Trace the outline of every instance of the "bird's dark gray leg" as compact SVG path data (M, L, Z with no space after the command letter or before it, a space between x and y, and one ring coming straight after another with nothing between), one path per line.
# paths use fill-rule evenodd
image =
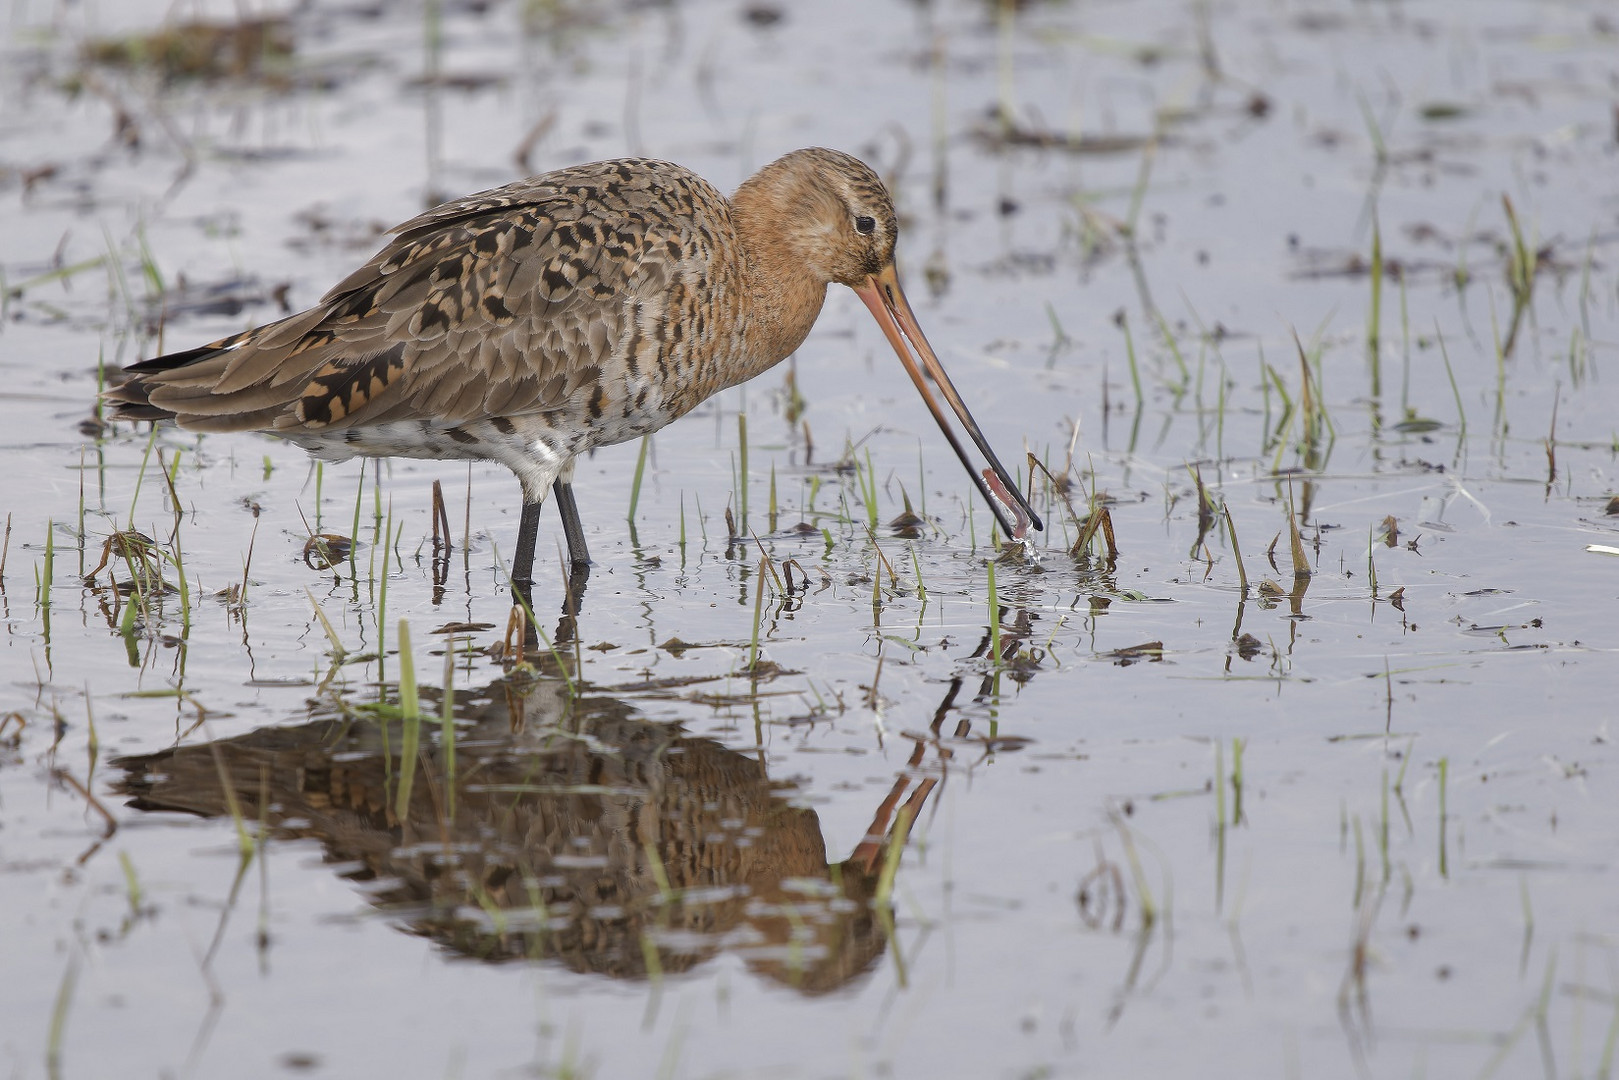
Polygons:
M583 529L570 482L559 479L554 482L553 488L566 539L570 563L575 571L589 565L590 561Z
M533 570L541 505L537 502L524 502L512 570L512 582L515 600L519 598L532 609Z

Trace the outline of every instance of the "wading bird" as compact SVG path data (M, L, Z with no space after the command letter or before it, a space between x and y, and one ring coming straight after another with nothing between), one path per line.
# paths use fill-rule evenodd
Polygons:
M173 420L192 432L259 431L287 439L327 462L369 456L497 461L514 471L522 487L523 508L512 572L513 589L528 601L541 502L554 489L571 562L578 571L590 562L571 484L576 456L658 430L717 392L763 373L796 350L814 325L831 282L849 286L868 307L1007 535L1020 541L1040 520L986 441L917 324L894 269L897 219L891 198L873 170L849 154L819 148L791 152L747 179L730 199L686 168L656 160L626 158L569 167L443 204L397 227L392 241L305 312L197 348L135 363L108 395L119 419ZM928 387L924 372L934 381L990 467L978 472Z

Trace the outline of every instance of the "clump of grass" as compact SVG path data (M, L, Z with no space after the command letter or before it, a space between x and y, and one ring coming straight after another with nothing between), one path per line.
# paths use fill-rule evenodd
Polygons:
M873 530L877 527L878 519L877 484L874 464L868 447L865 456L865 462L863 468L857 458L855 462L855 470L857 482L866 513L868 527Z
M1092 505L1089 513L1082 523L1079 536L1069 551L1070 556L1077 557L1088 553L1099 535L1107 548L1107 559L1110 563L1117 560L1119 550L1109 508L1100 504L1099 498L1093 495Z

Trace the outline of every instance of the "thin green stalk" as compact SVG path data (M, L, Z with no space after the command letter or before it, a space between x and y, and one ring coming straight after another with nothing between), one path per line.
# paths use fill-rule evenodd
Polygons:
M1465 439L1467 423L1462 396L1449 357L1443 334L1436 321L1435 327L1437 339L1448 378L1458 410L1460 436Z
M79 962L76 954L69 962L57 991L51 1014L47 1038L46 1055L47 1076L55 1080L62 1075L63 1038L65 1034L67 1019L76 986Z
M384 538L382 559L383 571L378 591L376 614L378 674L379 681L385 682L387 621L386 616L389 577L388 556L398 538L393 525L390 497L384 531ZM399 532L403 531L403 522L401 524Z
M748 522L748 498L749 474L747 420L745 411L738 414L738 424L740 452L739 501L740 514L739 535L746 535L749 529Z
M149 435L135 483L134 493L132 494L127 529L134 530L135 511L141 488L151 455L155 446L157 435L157 428L155 424Z
M1142 388L1138 362L1128 319L1124 318L1119 321L1125 337L1127 356L1137 408L1140 409L1144 402L1144 394Z
M1391 879L1391 864L1389 848L1390 817L1389 812L1389 777L1386 767L1382 772L1382 781L1378 841L1381 860L1382 880L1385 884Z
M883 864L880 870L874 896L874 905L880 909L891 906L895 880L911 822L912 808L906 803L896 813L895 821L887 840Z
M1244 760L1246 745L1246 738L1233 737L1232 742L1232 766L1231 775L1232 797L1232 821L1234 825L1240 825L1244 822L1243 793L1245 788L1244 773Z
M766 557L762 555L755 583L755 604L748 667L751 673L757 670L760 632L766 565Z
M358 582L357 561L357 549L359 545L359 531L365 484L365 468L359 468L359 480L357 488L350 532L348 559L352 582Z
M650 444L651 434L642 437L633 479L627 518L632 526L635 522L636 512Z
M778 527L777 481L774 460L771 464L769 492L768 511L769 533L775 533Z
M866 451L866 482L862 486L866 499L867 514L869 526L874 530L877 525L878 517L877 494L878 486L875 473L875 469L869 447Z
M1001 631L1000 608L995 578L995 561L991 559L987 562L988 580L988 598L990 629L990 645L993 664L998 668L1001 663Z
M1174 334L1161 311L1155 309L1153 313L1157 322L1164 341L1177 365L1179 373L1179 382L1178 391L1183 391L1192 381L1191 374ZM1128 328L1126 328L1127 337L1128 341Z
M1406 283L1406 275L1402 272L1398 277L1400 304L1400 314L1402 345L1402 382L1400 408L1402 416L1409 415L1410 361L1410 334L1409 313Z
M1228 503L1222 503L1222 515L1232 547L1238 573L1242 596L1247 597L1249 586L1248 580L1233 519L1230 512Z
M1368 565L1367 569L1372 599L1376 599L1378 591L1378 586L1374 554L1376 545L1376 525L1368 525L1369 530L1367 558Z
M47 522L47 532L42 573L39 592L40 596L40 604L44 620L47 639L49 635L49 619L51 600L51 593L54 576L54 520Z
M129 917L132 920L140 918L144 905L143 891L133 862L126 851L120 851L118 855L121 870L123 874L126 888L126 898L130 908Z
M1153 135L1144 146L1136 180L1131 192L1130 201L1125 220L1125 230L1128 237L1135 238L1139 215L1148 186L1162 130L1155 130Z
M335 661L340 664L347 652L340 639L334 627L310 591L306 586L305 591L316 617L329 641Z
M188 637L191 626L191 610L189 585L187 581L179 533L177 529L171 543L172 551L169 558L175 570L181 606L182 624L182 637Z

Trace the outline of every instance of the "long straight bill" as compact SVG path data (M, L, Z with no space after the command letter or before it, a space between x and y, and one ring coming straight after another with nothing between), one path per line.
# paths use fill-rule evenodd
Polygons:
M1013 540L1024 541L1029 526L1043 531L1042 522L986 440L922 332L899 283L893 263L867 278L866 284L854 289L873 315L907 371L945 437L991 507L1003 531ZM974 466L923 377L923 368L936 384L990 467L979 472ZM921 369L912 355L913 349L921 361Z

